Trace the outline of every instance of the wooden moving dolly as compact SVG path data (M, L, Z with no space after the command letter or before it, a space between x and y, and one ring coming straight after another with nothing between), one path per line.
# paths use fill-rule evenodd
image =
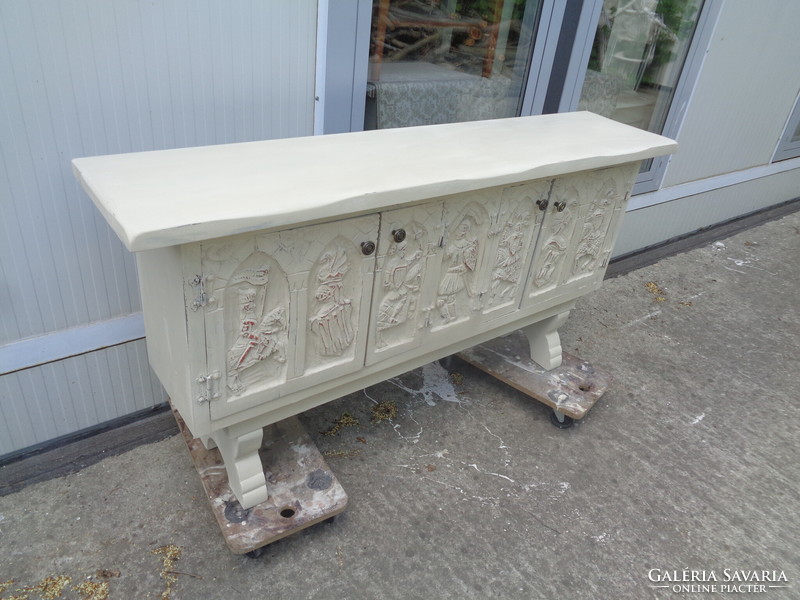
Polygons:
M346 508L348 497L321 454L297 418L293 416L268 426L264 429L264 442L259 451L259 456L265 468L265 477L271 487L268 500L244 510L231 490L223 460L217 449L207 450L199 439L193 438L178 412L173 407L173 412L226 543L232 552L255 558L262 554L266 545L320 522L329 522Z
M507 335L499 337L456 354L461 359L553 409L550 417L553 424L562 429L571 427L575 421L583 418L605 392L613 379L611 375L564 351L561 365L551 370L545 370L529 358L528 341L519 330Z

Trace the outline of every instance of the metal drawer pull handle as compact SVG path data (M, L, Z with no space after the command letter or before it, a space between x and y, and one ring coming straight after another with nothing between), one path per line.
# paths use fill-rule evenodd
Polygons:
M374 242L371 241L361 242L361 249L363 254L368 256L374 253L376 247Z
M536 201L536 204L539 208L542 211L546 210L548 206L549 202L547 199L540 199Z
M403 229L398 229L391 232L392 237L396 243L400 243L405 240L406 236L406 231Z
M562 212L566 207L566 202L562 201L563 202L558 202L554 205L556 209L558 212Z

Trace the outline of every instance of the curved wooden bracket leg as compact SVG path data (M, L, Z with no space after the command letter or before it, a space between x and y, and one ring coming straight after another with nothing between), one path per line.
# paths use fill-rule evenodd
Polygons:
M264 471L258 451L261 446L263 437L263 429L259 429L242 434L234 435L227 429L215 431L211 435L223 458L230 486L243 508L247 509L267 500L268 493Z
M545 369L550 370L560 366L562 362L562 349L557 329L566 321L570 311L568 310L528 326L521 329L529 340L531 359Z

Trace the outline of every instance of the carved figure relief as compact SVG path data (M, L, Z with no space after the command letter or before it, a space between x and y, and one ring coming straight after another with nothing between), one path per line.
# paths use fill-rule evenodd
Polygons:
M419 295L424 274L423 251L418 240L423 234L420 229L410 245L408 239L399 243L391 242L383 269L382 287L386 291L378 311L376 322L376 347L381 348L387 346L386 332L413 319L416 315Z
M513 296L519 282L523 264L525 231L529 224L531 213L521 213L515 212L506 223L501 232L492 274L491 291L492 297L504 299Z
M558 265L567 249L565 242L562 238L551 238L544 246L542 250L543 256L540 267L536 273L534 280L537 287L543 287L550 283Z
M317 351L324 356L340 356L352 343L355 336L352 324L353 307L351 298L345 296L344 281L349 271L350 266L346 252L339 247L324 252L320 260L320 265L317 275L317 286L314 297L316 302L316 307L310 321L310 330L315 334Z
M472 216L465 216L460 222L445 249L443 265L446 269L439 284L436 306L445 322L455 321L459 316L456 302L458 295L464 292L471 298L475 297L476 293L472 286L472 275L477 267L479 247L478 239L472 232L472 228L476 224Z
M577 273L589 271L593 268L601 251L607 228L606 221L613 204L613 199L616 194L613 184L608 183L611 187L606 189L605 195L594 199L590 205L587 217L584 222L580 240L578 244L573 266L573 273Z
M282 363L286 362L285 347L285 334L288 320L285 307L279 306L270 309L266 308L267 290L269 279L269 266L240 269L229 281L228 286L237 286L239 328L234 341L227 351L227 386L236 394L245 391L246 386L240 378L243 372L264 360L270 358Z
M549 237L542 247L538 268L534 274L534 283L538 288L554 283L553 278L559 268L569 244L569 236L573 215L569 205L561 212L556 212L551 227L551 232Z

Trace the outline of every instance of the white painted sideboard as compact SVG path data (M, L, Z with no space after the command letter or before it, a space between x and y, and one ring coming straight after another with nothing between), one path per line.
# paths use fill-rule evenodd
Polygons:
M640 160L672 152L674 141L587 113L564 114L74 159L75 175L124 243L137 257L150 362L193 435L221 451L233 490L245 509L266 500L268 491L258 453L264 426L473 345L520 328L529 336L532 358L546 369L560 365L561 349L557 331L577 298L600 286Z

